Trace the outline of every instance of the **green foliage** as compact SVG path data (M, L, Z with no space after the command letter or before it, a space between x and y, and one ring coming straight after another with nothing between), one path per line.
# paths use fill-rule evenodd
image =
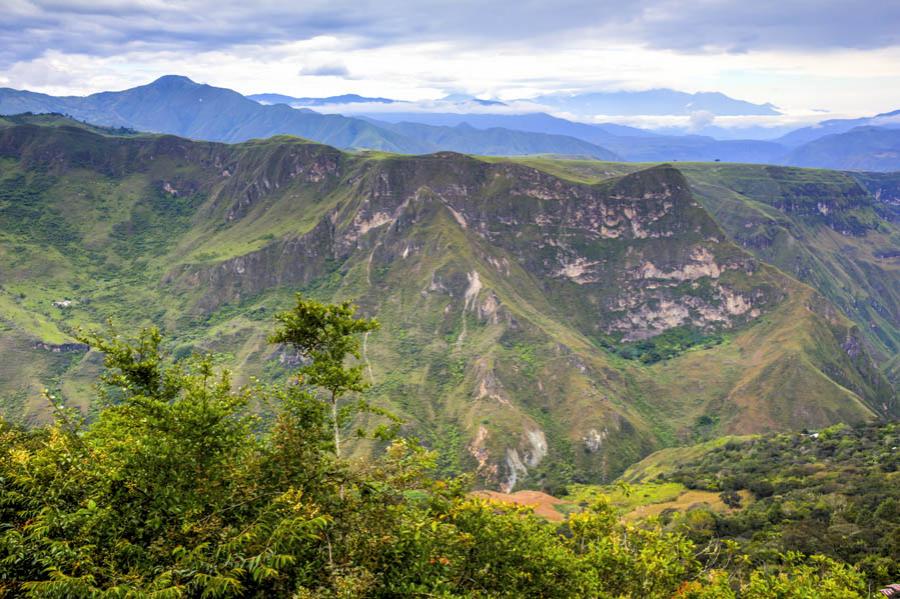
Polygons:
M642 527L618 524L616 512L607 501L601 499L589 511L569 517L568 525L572 533L570 543L589 565L592 583L597 589L599 596L610 597L671 596L684 581L695 578L700 573L700 565L695 555L696 549L688 539L677 533L666 533L656 526Z
M798 553L789 553L784 560L784 565L780 567L761 569L753 572L742 596L748 599L815 599L821 597L840 599L853 599L863 596L865 587L862 576L851 568L823 556L814 556L808 560Z
M343 452L361 457L382 443L350 442L354 428L383 420L356 413L360 398L403 415L409 429L442 453L442 465L457 472L476 464L466 449L476 433L472 424L487 418L487 478L493 465L502 477L504 453L537 423L549 443L543 459L519 483L558 489L573 480L609 481L639 457L692 436L704 440L722 431L768 425L767 418L783 428L855 422L896 408L843 326L808 335L817 319L791 282L727 242L678 170L693 175L722 176L722 184L737 188L722 169L739 167L679 165L679 170L579 161L582 183L634 172L632 177L592 186L545 176L509 160L346 154L288 137L229 145L153 136L112 137L110 131L92 131L59 116L13 119L3 130L4 158L0 158L0 398L5 416L46 424L53 416L34 390L41 386L64 392L69 401L91 414L96 357L80 351L57 353L72 329L114 319L130 330L156 323L182 359L195 349L215 353L239 380L281 381L294 372L291 351L265 347L262 320L297 289L318 300L355 297L368 314L378 312L384 329L368 336L362 378L374 386L369 395L352 391L338 399ZM690 351L718 341L700 330L675 330L619 349L629 361L597 350L615 321L641 311L638 307L613 315L606 307L653 296L697 300L701 304L721 302L717 287L733 288L763 313L745 328L749 316L729 318L737 328L728 341L704 351ZM764 167L742 167L749 180L738 188L755 197L785 199L819 222L816 198L830 191L809 183L847 176L791 169L764 178ZM591 227L559 228L539 223L605 205L607 210L635 209L635 221L651 227L653 235L635 239L626 231L620 240L593 235ZM633 279L635 261L652 261L662 272L683 267L695 248L708 249L724 272L690 281ZM862 309L887 316L896 303L889 294L858 296L862 281L889 281L867 268L839 285ZM891 245L887 238L870 248L864 238L840 236L847 262L820 271L857 273L857 268L885 260L859 260ZM744 211L713 210L719 225L749 233L782 221L772 206L764 218L745 218ZM590 284L554 274L563 263L584 259ZM676 193L656 221L656 202L641 200L661 185ZM586 432L610 430L601 451L583 451ZM783 305L802 306L794 318L778 311L770 291L789 289ZM467 308L467 275L480 274L482 289ZM764 181L776 176L803 179L783 192ZM488 394L474 403L482 382L494 380L505 392ZM728 410L733 392L745 393L748 410ZM525 161L558 174L569 162ZM373 226L385 213L411 226ZM427 189L467 189L469 193L439 198ZM794 258L774 261L793 276ZM509 400L509 406L492 406L491 394ZM445 443L434 442L442 432L458 430ZM349 355L341 371L361 363ZM808 229L803 240L826 237ZM418 200L400 205L393 199L407 196ZM469 223L466 229L447 208Z
M717 597L812 597L811 589L824 588L834 597L859 596L862 578L852 567L824 558L788 554L757 570L714 571L717 561L682 532L666 530L657 522L622 524L605 498L557 527L535 516L527 509L466 497L466 478L445 482L431 478L439 459L412 440L396 440L373 461L351 465L334 453L328 406L303 385L233 387L228 372L217 372L210 356L193 356L173 362L163 352L163 338L156 329L144 329L132 340L120 334L80 334L79 339L105 354L103 407L92 424L51 396L56 421L48 427L28 430L0 421L0 595L35 597L570 597L618 598L644 596ZM298 298L296 310L280 314L274 340L294 344L307 358L300 373L336 394L364 389L360 379L342 370L344 358L359 351L354 335L374 328L374 321L356 319L350 305L326 306ZM269 405L276 416L261 420L249 407L260 402ZM898 505L887 501L876 510L878 517L895 518ZM840 443L847 431L835 429L826 436Z
M369 385L363 381L362 365L348 366L344 363L350 357L360 359L360 335L376 330L379 326L376 320L355 318L356 308L348 302L328 305L309 299L297 294L295 307L291 310L279 313L274 317L280 326L270 338L270 342L290 345L300 354L300 358L307 361L298 368L299 382L324 390L331 408L331 413L335 454L339 456L341 448L341 429L354 415L364 411L389 416L387 412L379 409L362 400L341 409L340 402L347 394L364 391ZM386 431L378 431L383 436Z
M672 516L670 527L684 531L697 541L704 542L713 536L738 540L743 552L754 559L767 560L780 553L823 554L842 563L857 565L872 584L890 583L900 577L900 555L896 541L900 533L900 471L897 458L900 434L897 424L854 427L836 425L815 433L780 434L750 439L734 439L690 459L659 475L660 479L714 492L721 492L722 500L731 505L740 502L739 489L749 489L756 500L738 511L727 513L708 512L708 521L699 526L682 516Z
M708 333L694 327L684 326L669 329L658 335L644 340L616 344L609 341L603 343L605 347L624 359L631 360L636 360L646 364L651 364L664 360L671 359L692 348L698 347L709 348L722 343L725 337L719 333Z

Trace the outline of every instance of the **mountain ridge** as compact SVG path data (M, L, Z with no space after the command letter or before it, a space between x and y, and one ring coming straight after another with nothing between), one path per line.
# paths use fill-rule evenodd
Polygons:
M883 171L900 170L900 158L890 138L892 129L880 129L830 146L818 139L793 148L781 141L719 139L698 135L662 135L611 124L593 125L568 121L543 114L519 115L466 114L463 118L454 115L405 112L400 119L383 113L362 114L360 118L292 108L285 104L261 104L234 91L196 83L182 76L164 76L153 83L119 92L103 92L85 97L55 97L16 90L0 89L0 114L31 112L63 113L102 126L123 127L215 141L234 142L283 134L295 135L344 149L361 149L416 154L446 150L486 155L517 155L546 154L628 160L639 162L712 161L781 164ZM846 143L854 146L854 156L846 156ZM888 112L881 120L892 118Z
M88 380L98 367L97 357L67 345L66 326L99 324L110 317L130 326L153 322L176 334L169 349L177 356L205 350L238 367L242 377L276 379L287 374L292 355L266 347L264 321L299 289L320 299L355 298L366 314L378 315L384 328L366 338L362 358L374 401L404 417L408 432L442 451L445 472L472 470L489 486L511 489L524 484L560 484L564 479L608 480L644 454L698 434L864 421L897 413L886 382L870 362L857 328L814 291L733 245L698 201L680 171L666 164L586 186L507 160L484 160L447 152L424 156L355 155L285 136L229 146L165 136L118 138L72 127L17 125L0 129L0 212L5 232L0 310L7 330L0 344L0 391L6 413L40 418L39 388L48 386L90 411ZM9 226L27 214L28 228ZM625 356L636 347L645 361Z
M402 135L366 120L291 108L284 104L262 105L231 90L197 83L185 77L168 75L146 85L118 92L103 92L84 97L55 97L0 88L0 114L27 112L51 112L68 114L101 126L126 127L211 141L236 142L282 134L295 135L345 149L359 148L417 154L456 147L436 147L426 139L431 130L418 132L408 130ZM615 155L601 147L593 147L581 140L543 134L524 135L516 132L503 132L525 146L525 153L557 153L611 158ZM496 146L490 135L474 130L460 141L461 149L475 153L489 153L482 150Z

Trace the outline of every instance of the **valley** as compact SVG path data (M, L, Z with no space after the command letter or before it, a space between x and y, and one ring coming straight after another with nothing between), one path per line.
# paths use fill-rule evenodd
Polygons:
M230 145L98 128L53 118L32 117L0 123L0 316L0 396L5 417L29 423L46 422L50 411L40 391L47 387L90 415L101 359L71 338L75 327L101 328L109 319L122 330L155 323L167 334L169 353L177 360L199 350L238 372L238 381L285 379L295 358L266 344L272 315L289 305L296 290L321 301L352 300L383 326L366 337L362 356L373 402L404 419L404 433L439 451L439 471L447 475L473 470L482 486L497 489L543 488L557 492L571 481L606 483L656 449L732 434L812 428L896 418L898 311L896 184L891 178L764 166L716 164L632 164L540 158L481 158L446 152L412 157L369 151L351 153L285 136ZM369 441L353 447L360 458L373 450Z
M900 2L823 1L452 2L12 0L3 3L0 21L0 599L900 599Z

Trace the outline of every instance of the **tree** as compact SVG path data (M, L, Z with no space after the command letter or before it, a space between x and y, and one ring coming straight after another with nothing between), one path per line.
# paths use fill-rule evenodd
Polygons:
M300 381L325 390L330 404L335 455L341 457L341 424L355 411L369 411L381 413L366 402L361 401L347 410L339 410L339 403L348 393L363 392L369 385L363 381L361 365L349 366L345 364L349 357L360 359L360 335L376 330L380 324L374 319L355 318L357 307L348 302L327 305L304 297L298 292L294 309L279 313L275 317L280 326L269 338L270 342L290 345L297 350L305 361L298 373Z
M737 509L741 507L742 503L741 497L736 491L732 490L727 490L720 493L719 496L725 505L733 509Z
M824 596L846 599L862 596L866 580L850 561L797 553L761 555L759 560L735 543L711 541L704 550L692 536L709 541L717 522L710 512L691 510L665 528L656 520L625 523L606 498L557 526L535 516L531 509L470 498L466 476L447 481L433 479L437 456L411 439L399 439L362 464L337 458L339 399L363 388L359 374L339 376L345 357L355 355L354 337L374 324L356 319L351 305L327 306L298 299L299 308L279 316L279 337L307 349L301 375L331 393L324 403L301 384L233 388L227 372L217 373L208 355L170 361L158 330L148 328L130 339L117 334L80 336L106 356L106 399L91 421L52 398L57 422L44 428L26 429L0 422L0 597L282 597L335 599L343 597L539 597L568 598L679 597L683 599L805 599ZM870 517L886 530L884 543L893 542L888 526L897 513L896 500L882 499ZM867 566L887 580L896 561L883 551ZM262 403L274 408L275 418L258 417L252 408ZM892 462L893 439L884 446L885 463Z

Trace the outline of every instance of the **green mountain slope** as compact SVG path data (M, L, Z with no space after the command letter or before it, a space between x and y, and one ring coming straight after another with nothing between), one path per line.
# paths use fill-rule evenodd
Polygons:
M793 150L786 158L785 163L790 165L853 170L884 171L900 171L900 129L865 126L854 128L847 132L824 136L809 142Z
M900 261L892 254L900 244L900 227L889 219L881 204L850 176L840 173L771 167L757 168L728 166L711 169L702 167L686 170L696 182L695 188L707 207L732 238L761 258L813 286L826 296L859 325L880 361L890 366L900 350Z
M430 125L412 122L386 123L378 123L382 127L428 144L432 150L445 150L471 154L502 155L556 154L588 157L603 160L620 160L618 156L612 152L596 145L570 136L523 131L497 127L478 129L464 123L451 127Z
M881 368L897 384L900 365L900 263L897 252L900 245L900 211L900 175L885 173L848 173L757 165L703 164L678 164L701 202L732 240L762 260L814 287L856 323ZM528 159L527 163L556 175L584 182L595 182L616 174L631 172L640 166L580 161L555 161Z
M88 410L98 359L70 340L71 327L114 321L127 328L153 321L169 332L175 357L205 349L246 377L279 378L295 358L264 343L272 312L286 307L297 289L324 300L352 298L384 325L365 340L363 357L374 400L407 419L407 430L441 451L444 471L476 470L485 484L508 489L517 485L608 480L651 450L700 436L866 421L898 414L893 392L869 360L857 327L814 291L735 246L701 205L681 171L664 165L586 185L521 164L445 153L424 156L354 155L287 136L228 146L166 136L111 136L75 127L23 125L0 128L0 310L6 331L0 336L0 391L5 413L28 419L45 418L47 409L37 390L47 386Z

